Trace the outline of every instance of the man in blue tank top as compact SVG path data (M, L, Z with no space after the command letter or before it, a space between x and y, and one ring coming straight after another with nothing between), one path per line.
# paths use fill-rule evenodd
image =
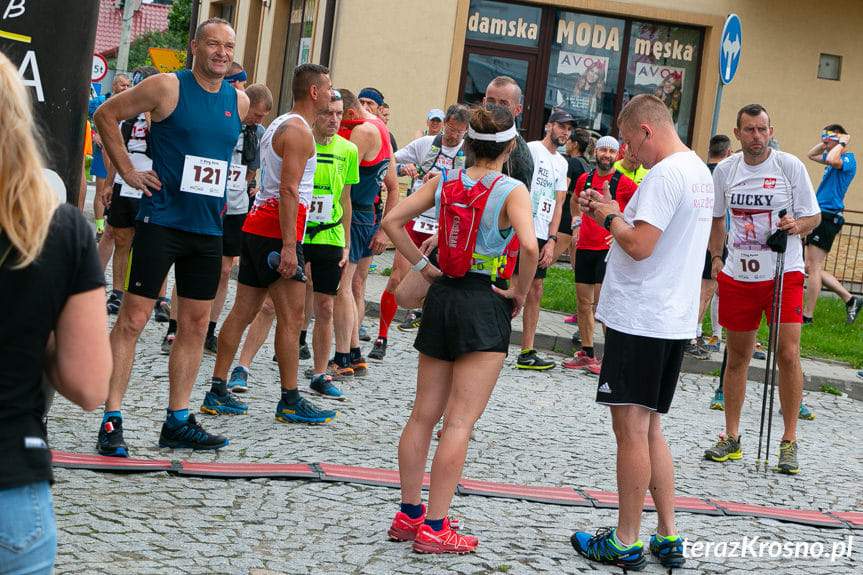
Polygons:
M232 151L240 134L241 122L250 108L248 97L223 81L234 56L235 34L228 21L215 18L200 23L191 44L193 69L170 74L157 74L101 106L95 116L106 151L121 177L130 187L143 191L126 278L125 295L111 334L113 370L97 447L102 455L128 457L122 431L121 403L131 374L137 339L147 320L169 268L174 264L178 299L178 331L169 362L170 389L167 419L161 430L159 446L172 448L217 449L228 444L227 438L207 433L188 412L189 400L200 363L210 308L218 286L222 247L222 219L226 205L226 184ZM120 120L149 112L151 119L150 137L153 170L137 171L125 151L118 125ZM246 408L224 389L214 400L222 412L245 413Z

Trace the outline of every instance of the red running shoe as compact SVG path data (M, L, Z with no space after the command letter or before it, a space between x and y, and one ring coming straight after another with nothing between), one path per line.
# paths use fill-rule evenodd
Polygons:
M388 531L389 538L395 541L413 541L420 527L424 523L426 507L423 503L422 508L422 515L415 519L410 518L409 516L401 511L397 512Z
M565 368L574 369L583 369L587 368L590 369L596 362L595 357L588 357L585 352L582 350L576 353L572 358L563 361L562 364Z
M444 518L442 531L435 531L429 526L424 523L419 527L413 545L414 552L438 554L443 553L466 554L474 551L480 542L476 537L458 535L450 524L449 518Z
M602 360L598 360L594 360L592 364L587 366L587 369L592 373L599 375L601 371L602 364Z
M577 324L578 322L578 314L576 313L564 319L564 322L570 324Z
M388 532L390 539L397 541L413 541L418 530L425 520L426 507L423 503L422 508L423 511L421 516L415 519L411 519L408 515L400 511L396 515ZM459 519L452 519L449 523L450 529L455 530L459 528Z

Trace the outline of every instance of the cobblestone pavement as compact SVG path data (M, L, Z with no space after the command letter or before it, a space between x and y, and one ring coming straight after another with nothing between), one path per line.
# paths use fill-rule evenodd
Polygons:
M165 473L121 474L57 468L53 493L59 530L59 551L55 573L290 573L619 573L621 569L598 567L579 557L568 543L574 529L590 530L615 523L616 510L561 506L476 496L455 496L451 513L462 519L465 533L477 535L482 542L474 555L441 557L413 554L409 544L389 542L385 534L400 498L398 490L366 485L286 480L225 480L174 476ZM396 444L412 403L416 364L411 335L392 328L387 358L370 364L371 374L340 386L349 400L338 403L315 397L314 402L336 404L341 413L333 423L316 427L280 424L273 419L279 386L270 338L254 362L246 400L251 411L245 416L197 416L208 430L229 435L231 444L218 452L159 449L156 444L167 401L167 357L158 353L165 326L150 321L142 335L125 404L125 435L133 457L192 461L277 463L320 462L397 470ZM792 508L843 511L863 511L861 444L863 403L842 397L806 391L805 401L818 417L799 426L801 472L795 477L755 470L761 386L751 383L742 422L744 460L724 464L702 461L702 452L723 428L723 414L707 409L716 378L684 373L664 428L675 460L678 495ZM468 453L463 477L504 483L615 491L615 451L607 409L593 403L596 377L557 368L547 372L523 373L513 367L517 349L513 347ZM677 514L680 532L694 542L743 542L744 536L766 542L822 544L826 556L804 558L711 556L688 559L686 571L696 573L859 573L863 568L863 531L809 527L759 518ZM93 454L101 413L86 413L58 398L48 419L52 449ZM205 355L190 405L196 412L206 390L214 359ZM853 535L851 554L830 562L830 551ZM770 458L776 461L782 419L776 414ZM655 514L646 511L641 533L645 543L655 523ZM659 564L651 558L646 572L663 572Z

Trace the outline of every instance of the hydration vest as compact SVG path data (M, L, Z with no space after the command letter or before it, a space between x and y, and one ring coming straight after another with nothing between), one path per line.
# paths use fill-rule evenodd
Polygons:
M450 277L462 277L471 270L491 270L492 282L498 277L508 279L512 276L517 259L519 245L518 238L515 234L502 255L495 257L485 256L474 252L480 224L485 207L493 187L502 176L499 172L490 171L469 190L464 187L461 177L463 170L449 170L446 175L447 180L442 186L440 200L438 253L437 258L441 271Z
M609 182L609 188L611 199L616 201L616 192L620 179L623 174L616 169ZM584 191L592 190L592 181L595 174L595 170L592 170L588 173L583 190Z

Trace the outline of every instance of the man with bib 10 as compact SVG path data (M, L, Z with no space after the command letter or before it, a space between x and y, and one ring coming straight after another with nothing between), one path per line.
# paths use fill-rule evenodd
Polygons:
M207 433L188 412L189 399L201 361L211 305L218 287L222 253L222 217L226 204L226 185L231 155L250 105L248 97L223 81L234 54L235 34L228 22L214 17L199 24L190 46L195 60L191 70L151 76L133 88L108 100L94 114L105 148L119 175L130 187L143 191L127 273L124 297L111 336L113 368L104 417L99 432L98 448L101 455L128 456L122 433L121 403L131 375L137 339L148 319L169 268L174 264L178 296L178 330L169 361L169 396L166 421L161 430L159 446L214 450L228 445L227 438ZM150 142L153 170L139 170L132 164L120 133L119 121L143 113L150 113ZM225 388L220 396L230 397Z
M721 161L713 172L715 200L709 248L713 264L713 276L718 279L720 324L726 328L728 356L724 382L726 432L715 445L704 452L705 459L721 462L742 457L739 422L744 399L748 367L763 312L771 318L777 255L767 246L767 239L777 228L789 233L785 256L777 359L779 367L779 388L784 427L777 470L786 473L798 473L796 425L802 394L803 377L799 353L802 316L804 259L800 235L809 233L820 222L820 212L814 191L803 163L790 154L770 149L767 144L774 133L767 112L760 104L744 106L738 113L735 133L743 151ZM728 256L724 264L721 258L727 235ZM730 211L730 230L726 232L726 210Z

